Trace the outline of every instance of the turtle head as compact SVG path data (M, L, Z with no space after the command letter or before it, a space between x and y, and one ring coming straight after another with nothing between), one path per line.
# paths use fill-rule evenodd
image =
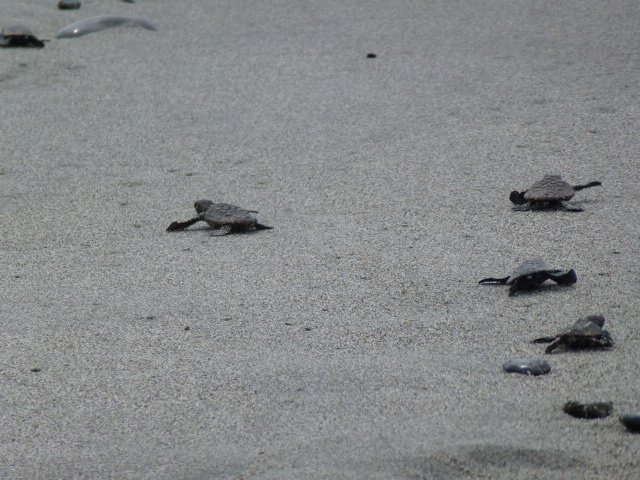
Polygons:
M513 190L515 191L512 191L509 197L512 203L516 204L517 205L522 205L526 203L527 203L524 197L524 193L527 193L525 192L520 192Z
M213 205L214 203L213 201L204 199L203 200L199 200L194 203L194 207L197 213L200 214L206 212L209 206Z

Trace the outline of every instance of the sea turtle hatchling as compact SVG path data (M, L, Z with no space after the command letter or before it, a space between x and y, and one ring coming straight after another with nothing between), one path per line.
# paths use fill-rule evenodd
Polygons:
M537 338L532 341L534 343L552 343L546 348L545 353L550 353L560 346L570 349L599 348L608 348L613 346L613 340L609 332L603 329L605 321L604 317L600 315L592 315L579 319L570 326L553 336Z
M0 47L33 47L40 48L44 47L44 40L38 39L29 28L21 25L14 25L12 26L4 27L0 35Z
M588 188L601 185L601 182L595 181L582 185L572 185L568 183L559 175L545 175L542 179L536 182L527 190L520 192L516 191L512 191L509 198L516 206L514 210L524 211L529 210L558 209L574 212L580 212L584 210L574 206L567 202L575 195L575 192Z
M576 283L577 279L576 273L573 269L565 270L554 268L538 257L526 261L515 269L511 275L503 278L495 278L491 277L480 280L479 284L491 284L510 285L509 296L513 296L517 291L534 289L538 288L547 280L552 280L560 285L570 285Z
M174 222L169 225L166 231L176 231L185 229L199 221L203 221L209 224L215 230L211 233L216 236L225 235L231 233L242 232L253 230L271 229L271 227L260 224L252 214L258 212L243 209L236 206L224 203L215 203L210 200L198 200L193 204L198 216L183 222Z

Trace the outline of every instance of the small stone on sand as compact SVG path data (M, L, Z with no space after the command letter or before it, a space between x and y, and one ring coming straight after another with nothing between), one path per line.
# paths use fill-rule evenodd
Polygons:
M517 358L508 361L503 364L503 368L506 372L523 374L536 376L549 373L551 370L551 366L544 360L537 358Z

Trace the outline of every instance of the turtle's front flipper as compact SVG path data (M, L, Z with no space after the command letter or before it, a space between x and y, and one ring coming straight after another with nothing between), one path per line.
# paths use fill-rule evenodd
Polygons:
M199 216L183 222L179 222L175 221L176 222L171 223L167 229L167 231L176 231L183 230L201 220L201 216Z
M514 280L509 289L509 297L511 297L515 295L517 291L521 290L525 288L521 285L520 278L518 278Z
M232 231L232 226L230 225L223 225L223 226L213 229L211 233L209 234L212 236L224 236L230 234Z
M273 227L268 226L261 224L257 223L254 225L256 230L272 229Z
M560 339L557 339L552 343L545 349L545 353L549 354L550 353L563 343L564 342Z
M581 208L575 206L568 202L565 201L560 203L561 206L564 211L575 212L581 212L585 211Z
M567 271L550 274L549 276L552 280L561 285L569 285L573 284L577 282L577 276L576 271L572 269Z
M482 279L477 283L482 284L498 284L502 285L506 284L506 283L509 278L510 277L497 278L489 277L487 278Z
M556 338L555 336L551 336L547 337L541 337L533 340L530 342L538 344L539 343L550 343L557 339Z
M598 181L594 181L583 185L576 185L571 187L576 191L579 191L583 189L590 188L596 186L600 186L603 184L602 183Z

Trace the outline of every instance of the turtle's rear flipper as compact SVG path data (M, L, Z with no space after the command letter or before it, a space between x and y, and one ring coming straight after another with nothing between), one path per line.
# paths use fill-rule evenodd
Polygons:
M557 337L551 336L547 337L541 337L533 340L530 342L538 344L539 343L550 343L557 339L555 338Z
M176 231L183 230L201 220L201 216L199 216L183 222L179 222L175 221L176 222L171 223L167 229L167 231Z
M601 337L598 342L598 345L604 348L608 348L613 346L615 344L614 343L613 339L608 331L604 330L603 331Z
M502 285L506 284L506 283L509 278L510 277L497 278L489 277L487 278L482 279L477 283L482 284L498 284Z
M571 187L576 191L580 191L580 190L596 186L600 186L603 184L602 183L598 181L594 181L583 185L576 185Z
M273 227L272 227L257 223L255 224L255 228L256 230L273 229Z
M570 203L565 201L565 202L560 203L564 211L575 212L582 212L585 211L581 208L575 206Z
M213 229L211 233L209 234L212 236L224 236L230 234L232 231L232 226L230 225L223 225L223 226Z
M572 269L567 271L556 273L550 274L549 277L554 281L560 285L570 285L576 283L577 279L576 271Z

